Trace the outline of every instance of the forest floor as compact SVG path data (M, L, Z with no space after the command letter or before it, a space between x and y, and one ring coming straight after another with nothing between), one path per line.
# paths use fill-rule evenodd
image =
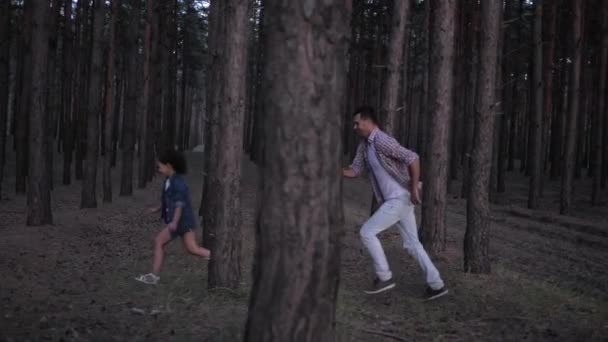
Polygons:
M448 232L447 251L434 259L450 291L449 295L432 302L421 301L424 285L420 270L403 248L396 229L388 230L381 237L398 284L394 290L372 297L361 292L372 280L371 262L360 242L357 232L369 213L371 192L365 179L345 180L343 197L346 222L342 251L342 266L337 318L338 341L608 341L608 206L591 208L588 204L590 182L585 179L577 182L574 216L557 215L559 182L546 182L542 210L525 210L527 187L526 179L513 173L508 180L507 191L493 207L491 236L492 274L487 277L462 273L462 244L466 222L465 200L450 197L447 214ZM3 199L0 205L0 341L241 341L247 313L252 261L256 168L248 161L244 166L243 214L245 230L243 284L239 291L206 288L206 262L186 254L178 240L169 245L161 282L156 286L143 285L132 278L150 270L153 237L161 227L155 216L144 216L144 205L153 204L160 193L160 177L130 198L115 197L113 204L100 204L98 209L79 210L81 185L61 186L57 181L52 197L54 226L26 227L24 223L26 197L13 195L14 164L7 164ZM201 154L190 154L191 172L188 177L196 207L201 197Z

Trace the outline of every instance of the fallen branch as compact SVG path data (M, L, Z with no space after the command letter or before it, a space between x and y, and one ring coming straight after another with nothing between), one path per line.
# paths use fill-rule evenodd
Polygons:
M382 336L386 337L391 338L398 341L402 341L406 342L407 340L403 338L393 334L388 333L381 331L372 330L368 329L357 329L360 330L362 332L370 334Z

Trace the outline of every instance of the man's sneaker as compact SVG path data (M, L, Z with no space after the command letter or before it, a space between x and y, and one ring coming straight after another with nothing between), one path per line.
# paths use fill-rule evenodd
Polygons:
M152 285L156 285L160 279L160 277L152 273L147 273L149 274L141 275L135 278L135 280L142 282L146 284Z
M392 279L392 278L385 281L381 281L379 278L375 278L371 288L367 290L364 291L365 293L370 294L375 294L383 292L391 289L395 287L395 283Z
M449 292L448 291L445 287L435 290L427 286L425 296L425 300L428 301L436 299L445 295Z

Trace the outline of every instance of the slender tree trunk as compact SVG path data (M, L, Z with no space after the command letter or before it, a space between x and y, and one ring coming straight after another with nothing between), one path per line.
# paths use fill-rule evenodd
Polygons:
M123 145L122 154L120 196L131 196L133 192L133 178L136 136L136 121L138 90L138 50L137 46L138 32L138 24L140 16L140 0L129 0L131 11L129 18L129 23L125 38L125 42L128 50L126 59L127 67L126 93L125 96L125 107L123 117Z
M116 77L116 89L114 105L113 112L112 142L111 161L111 168L115 168L117 164L117 157L119 145L120 127L122 109L124 105L123 98L124 98L125 88L124 84L125 74L124 66L120 66L120 64L125 62L118 62L117 70L121 70L115 73ZM121 43L117 41L116 44L118 45ZM118 35L116 39L118 40ZM117 32L114 34L118 34Z
M62 183L68 186L71 182L71 167L73 152L73 140L74 134L73 130L72 95L73 87L75 58L74 57L74 46L73 42L74 36L72 16L72 1L64 1L64 8L63 43L63 66L62 103L62 121L63 171Z
M504 43L505 39L504 34L503 24L501 24L499 30L497 46L497 58L496 63L497 67L496 71L495 88L496 93L494 100L496 104L495 113L497 117L494 121L493 132L493 142L492 146L490 180L488 189L490 202L494 202L497 201L498 174L499 144L498 136L500 136L501 126L501 122L500 118L504 115L504 100L502 96L504 87L503 76L503 64L504 57L502 53L504 49ZM504 20L504 16L501 15L501 20Z
M461 172L461 165L464 143L464 122L466 114L465 111L466 83L465 74L466 69L465 52L466 30L467 24L465 15L466 9L464 0L457 0L458 15L457 16L456 41L456 47L454 69L454 86L455 88L453 96L454 108L452 119L451 149L450 162L450 180L458 180ZM449 191L453 191L451 186L448 186Z
M89 86L87 130L87 138L86 163L82 187L81 208L93 208L97 207L96 189L97 175L97 164L99 148L99 122L103 108L101 95L102 83L102 47L104 16L104 0L95 0L93 11L94 15L93 22L93 33L90 82Z
M2 185L4 177L5 153L6 149L7 133L8 107L9 92L10 88L10 56L9 51L10 43L10 23L11 19L10 10L10 1L5 1L0 4L0 201L2 198Z
M194 101L194 89L191 87L187 87L186 92L186 104L185 121L184 140L184 149L191 149L191 136L192 126L191 128L193 111ZM203 93L206 90L202 89Z
M488 194L488 187L490 179L491 157L493 142L493 132L496 109L495 97L496 93L496 67L500 29L502 0L488 0L481 2L480 59L478 82L479 89L476 104L474 141L471 166L471 178L469 194L467 201L467 224L464 242L464 272L479 273L490 273L491 268L490 264L489 245L490 213Z
M162 65L164 81L162 83L163 87L163 128L162 132L163 138L162 148L174 148L175 142L175 116L176 108L175 104L176 74L176 68L177 61L175 55L177 49L176 6L176 0L172 0L164 3L164 19L165 29L162 35L162 42L163 60Z
M116 59L116 29L118 18L118 10L120 7L120 0L111 0L111 20L109 34L109 48L107 58L107 65L105 85L105 143L104 147L105 153L103 161L103 203L112 203L112 175L111 171L112 163L112 149L114 133L114 112L115 108L114 103L118 91L116 87L115 73Z
M157 22L155 13L157 4L156 0L150 0L146 2L146 27L144 43L144 54L145 58L144 63L144 86L142 100L142 112L140 136L138 147L139 151L138 184L138 188L144 188L148 181L148 169L149 155L152 154L151 148L152 136L154 134L151 123L154 117L153 110L153 97L155 73L154 68L156 34L158 34Z
M583 64L581 72L581 80L578 103L579 101L579 111L577 115L576 129L575 156L576 159L574 169L574 180L580 179L582 175L582 170L586 165L586 143L588 134L587 133L587 120L590 107L589 104L591 84L591 67L587 62L587 39L583 35Z
M502 67L503 68L502 91L502 115L500 116L501 124L498 141L499 147L498 146L497 185L497 193L504 193L506 190L506 174L508 167L510 143L511 139L510 137L516 99L516 87L518 80L517 69L518 67L515 59L517 55L514 50L518 48L518 32L517 27L520 25L517 5L520 1L507 1L505 9L505 19L508 23L503 36L505 38L502 51L503 58Z
M437 253L444 250L446 245L446 216L448 169L449 124L453 108L452 94L454 89L453 78L455 17L457 12L456 1L431 0L430 35L431 42L429 60L429 93L428 112L429 120L427 158L422 161L423 166L421 177L424 181L422 211L421 240L431 250Z
M255 73L252 78L252 80L255 84L253 87L254 94L252 94L253 100L253 105L251 108L251 115L252 119L250 136L251 134L250 146L249 148L250 152L249 156L251 160L261 166L263 155L262 155L264 148L263 125L262 121L263 117L262 107L263 103L261 99L261 83L264 66L264 45L266 40L264 20L264 2L260 2L260 13L258 23L258 35L255 52Z
M565 152L563 158L562 170L563 169L560 200L560 214L570 214L573 185L574 172L576 160L575 149L577 134L577 120L579 108L580 90L583 48L584 9L582 1L577 1L573 3L573 11L571 45L573 55L571 68L572 68L569 90L568 101L568 112L567 123L568 130L566 134Z
M47 65L48 70L47 81L48 87L46 101L48 119L46 120L48 137L47 152L45 155L47 165L46 169L49 174L49 186L52 191L54 185L54 169L53 165L54 155L54 141L58 139L56 127L60 117L60 92L56 91L61 89L61 85L63 81L61 77L57 77L57 67L58 63L57 48L60 33L58 29L60 20L63 0L53 0L51 3L51 10L48 15L47 24L49 49L48 54L49 59Z
M238 288L241 278L241 249L242 241L240 207L240 191L243 130L246 93L248 17L248 4L246 0L229 0L219 6L218 0L213 0L211 4L212 15L223 21L222 25L214 26L220 31L210 31L211 36L215 34L216 47L224 58L212 67L217 69L218 82L213 86L218 88L216 112L212 113L212 131L211 144L206 147L208 155L202 204L203 210L203 224L207 239L204 243L209 247L214 258L209 263L209 288L221 287Z
M265 14L264 2L261 2L262 6L260 10L260 19L258 45L258 50L256 51L258 63L256 79L257 84L254 91L256 91L253 112L254 119L252 131L253 131L252 136L251 159L256 162L258 166L263 166L265 145L264 128L264 118L265 116L262 97L262 87L261 82L265 66L265 61L264 54L266 41Z
M87 145L87 111L89 100L89 91L91 67L92 45L91 41L92 37L91 31L93 26L89 24L90 10L90 1L86 0L80 0L78 4L80 20L80 32L79 71L79 81L78 86L74 89L77 96L75 100L76 106L75 114L76 122L74 126L75 136L75 178L82 181L84 174L84 161Z
M185 150L187 143L185 139L186 132L185 123L186 122L185 118L187 111L186 97L189 81L191 77L190 62L190 57L191 39L190 30L193 30L190 26L192 20L190 19L195 11L192 0L189 0L184 3L186 13L182 30L183 31L182 56L182 72L180 88L180 112L178 126L178 140L179 150Z
M154 7L153 12L155 29L152 38L152 51L150 75L151 92L149 99L147 122L149 135L147 141L145 167L146 181L151 182L155 173L155 153L162 151L162 123L163 113L162 108L164 90L163 77L163 57L164 51L163 40L163 36L166 31L164 7L166 1L156 1Z
M557 1L548 1L544 7L543 12L543 31L545 43L543 49L543 119L544 126L543 131L543 174L549 169L550 163L549 152L551 149L549 144L551 137L552 125L551 121L553 117L554 108L553 104L554 100L553 95L553 73L555 57L555 53L557 21ZM543 195L543 189L541 186L541 198Z
M406 40L408 32L407 27L409 16L409 1L394 0L393 5L393 11L390 36L390 43L388 51L388 73L384 89L382 105L382 111L384 118L384 130L396 138L399 134L397 128L399 127L400 117L402 117L404 112L403 108L399 110L398 105L399 103L400 81L402 73L402 69L407 67L403 64L404 48L404 43Z
M350 1L324 1L302 6L299 2L265 1L267 13L268 45L265 56L267 60L264 82L264 99L267 116L265 124L267 163L263 169L262 206L257 225L257 241L254 268L254 280L245 335L245 341L334 341L336 300L339 282L340 243L343 227L340 175L337 171L341 164L340 128L342 124L340 96L318 96L318 94L341 94L345 90L346 58L346 37L349 33ZM307 54L300 52L303 45L310 47ZM288 38L295 44L284 44Z
M49 33L47 20L50 16L50 10L48 2L32 1L31 5L31 15L30 20L32 37L31 42L34 53L31 58L31 96L28 100L30 103L29 147L29 170L27 198L27 226L37 226L47 224L52 224L52 217L48 165L45 157L48 150L48 137L47 124L48 116L46 103L48 94L47 86L48 76L47 64L49 49L48 38Z
M182 67L182 72L180 100L181 104L179 120L178 125L178 130L179 148L182 152L184 150L186 145L185 138L185 124L186 102L187 83L187 79L189 76L189 71L185 63Z
M608 1L602 2L602 27L600 65L599 90L598 102L594 126L596 135L593 139L593 182L591 198L592 205L597 206L600 201L600 191L602 175L602 144L603 138L607 133L604 128L606 117L608 115L607 104L608 95L607 91L608 73Z
M535 4L534 33L534 56L532 84L533 88L533 102L534 106L532 110L533 113L530 128L530 138L532 142L530 173L531 173L528 197L528 208L534 209L538 208L541 189L541 182L543 161L542 144L542 137L543 99L543 67L542 63L543 59L542 33L543 11L543 2L538 0Z
M551 164L551 179L553 180L562 175L562 163L562 159L564 148L564 137L565 139L564 130L565 116L567 112L568 100L568 92L571 75L569 66L566 62L562 61L560 77L559 98L558 107L555 111L554 119L555 125L552 126L552 141Z
M475 102L477 90L478 56L478 49L479 45L478 41L479 29L479 5L477 1L471 0L466 0L467 11L471 13L469 29L467 29L466 50L465 60L467 61L466 68L466 73L467 77L466 86L467 91L465 102L465 132L473 132L475 127L474 124L474 118ZM473 143L473 134L467 134L464 139L463 170L461 197L467 198L469 189L471 161L471 154Z
M425 1L425 18L424 23L425 33L423 33L424 39L425 39L423 56L426 56L423 61L424 65L423 74L422 96L420 100L419 116L418 121L418 134L417 145L418 153L422 161L423 160L427 160L428 139L427 130L429 123L428 124L429 105L430 79L429 72L431 67L428 64L430 60L431 48L431 1Z
M28 137L31 100L32 72L32 49L31 45L32 33L33 3L36 0L24 0L23 18L22 47L23 54L18 61L22 79L22 88L15 91L20 92L19 108L15 108L16 112L16 133L15 137L16 141L16 174L15 189L17 194L24 194L26 191L26 184L28 173L28 158L29 152L28 141Z

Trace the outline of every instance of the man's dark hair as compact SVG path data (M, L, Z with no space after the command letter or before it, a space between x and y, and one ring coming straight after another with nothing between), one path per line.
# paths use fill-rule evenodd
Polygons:
M367 119L371 121L375 124L378 124L378 122L375 111L374 111L373 107L369 106L363 106L359 107L354 111L353 116L355 116L360 113L360 117L364 119Z
M159 157L159 161L163 164L169 164L172 166L176 173L181 174L185 174L187 171L187 165L186 160L184 156L181 152L171 149L166 149Z

